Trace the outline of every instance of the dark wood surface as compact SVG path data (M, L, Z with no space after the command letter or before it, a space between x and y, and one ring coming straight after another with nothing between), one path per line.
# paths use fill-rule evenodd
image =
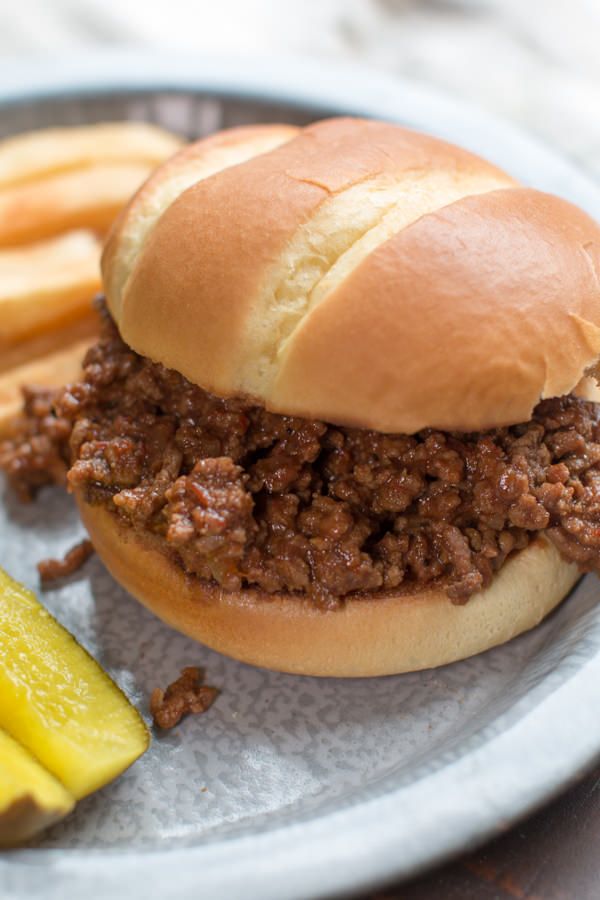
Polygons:
M367 900L600 900L600 767L564 795L507 833L479 850L413 881L372 894Z

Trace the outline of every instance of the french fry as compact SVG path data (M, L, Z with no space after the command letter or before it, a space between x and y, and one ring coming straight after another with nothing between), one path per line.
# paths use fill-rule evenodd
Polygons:
M90 306L91 299L101 286L99 263L101 243L92 232L82 230L67 233L58 237L15 249L0 250L0 352L15 343L47 329L58 327L86 313Z
M156 165L180 149L181 139L155 126L143 123L127 122L51 129L23 134L0 142L0 436L9 432L22 405L21 387L26 384L54 387L78 378L84 353L97 334L98 321L89 301L101 287L99 271L100 239L129 198Z
M22 403L21 387L27 385L50 387L59 387L77 379L81 372L83 358L93 339L89 337L72 343L46 355L23 363L0 374L0 438L8 436L21 409Z
M0 145L0 188L9 187L74 169L110 162L136 162L153 166L175 153L182 143L181 139L151 124L134 122L121 122L75 127L55 128L26 133L4 140Z
M34 241L71 229L88 228L101 232L106 231L122 207L151 171L151 166L142 163L124 164L101 164L56 175L42 180L0 190L0 247L9 247Z
M37 360L59 351L72 344L86 338L91 343L97 335L99 328L98 315L91 306L88 314L61 328L43 332L26 341L13 345L0 353L0 375L8 370L17 368L30 361Z

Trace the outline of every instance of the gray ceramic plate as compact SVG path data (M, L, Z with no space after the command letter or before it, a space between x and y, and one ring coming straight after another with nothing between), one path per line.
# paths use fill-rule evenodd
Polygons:
M93 559L78 579L43 596L48 605L98 658L145 713L150 690L171 680L185 663L206 666L209 680L223 689L218 701L206 716L191 718L165 737L156 737L148 754L117 782L84 802L37 845L1 856L0 879L3 897L61 900L66 897L108 898L307 898L355 890L414 872L495 833L558 790L594 760L600 750L600 616L597 580L586 577L563 606L534 632L471 660L422 674L347 682L277 675L229 661L172 632L134 603ZM150 118L194 135L242 121L279 120L307 121L329 111L381 115L442 135L484 153L527 182L569 196L600 216L600 191L562 159L499 122L418 87L357 70L286 61L204 60L198 63L141 59L128 55L63 65L60 70L0 70L0 132L6 134L39 125L131 117ZM82 532L70 501L49 491L34 505L20 508L8 497L0 515L0 563L36 589L35 561L65 551Z

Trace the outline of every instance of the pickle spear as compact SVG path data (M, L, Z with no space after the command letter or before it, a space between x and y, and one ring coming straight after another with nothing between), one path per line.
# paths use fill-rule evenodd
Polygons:
M78 799L110 782L127 768L148 748L149 734L141 717L106 673L38 601L35 596L0 569L0 726L21 744Z
M13 846L26 840L68 814L73 807L75 801L65 788L32 757L30 753L0 729L0 847Z

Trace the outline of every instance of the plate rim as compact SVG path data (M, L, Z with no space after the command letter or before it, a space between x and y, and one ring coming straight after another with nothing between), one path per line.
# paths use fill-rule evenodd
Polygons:
M32 874L48 861L45 888L68 881L71 891L83 873L93 900L114 895L115 886L127 887L132 896L192 898L201 884L206 898L219 895L269 898L327 896L364 890L395 878L406 878L484 841L539 806L588 769L600 755L600 724L585 718L586 709L597 708L600 697L600 655L597 651L580 669L507 731L422 780L430 784L440 779L444 787L444 823L436 837L436 848L413 846L409 858L398 855L399 832L393 816L394 799L410 794L417 806L424 786L420 781L348 808L262 832L179 849L111 851L41 850L10 851L0 861L0 872L27 892ZM409 121L411 126L450 139L461 131L461 143L501 164L507 155L552 172L553 187L600 217L600 189L572 163L516 126L419 83L354 64L332 64L299 57L203 56L202 60L164 55L156 58L144 52L110 51L62 60L59 68L48 61L35 64L0 64L0 108L30 100L109 93L187 91L315 109ZM481 812L480 796L490 791L489 766L502 771L504 741L526 748L534 746L559 718L561 730L578 735L578 744L571 739L566 758L557 753L542 760L527 793L515 783ZM170 854L169 869L177 868L178 877L175 894L162 876L165 852ZM431 833L431 824L421 820L422 838ZM235 875L226 865L236 853ZM325 845L323 827L334 829ZM538 172L528 183L541 180Z

